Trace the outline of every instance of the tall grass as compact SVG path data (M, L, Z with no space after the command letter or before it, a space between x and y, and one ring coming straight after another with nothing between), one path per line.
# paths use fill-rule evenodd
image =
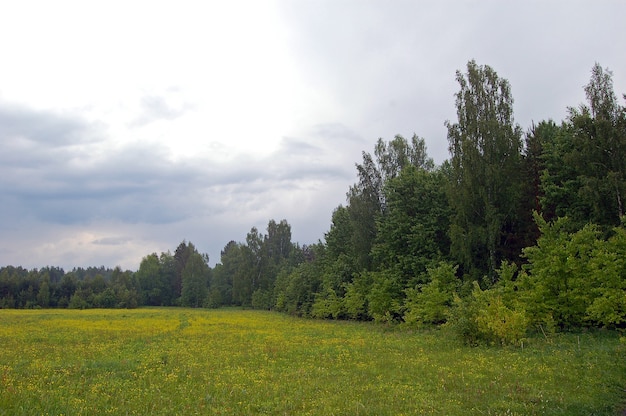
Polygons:
M230 310L153 309L126 310L72 310L0 310L0 415L180 414L243 415L405 415L421 414L444 415L534 415L616 415L626 396L626 347L615 333L599 332L532 340L522 348L464 347L444 331L412 332L364 323L305 320L269 312Z

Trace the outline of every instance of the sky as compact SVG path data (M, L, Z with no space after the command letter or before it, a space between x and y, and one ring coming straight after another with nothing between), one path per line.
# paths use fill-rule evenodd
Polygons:
M190 241L215 264L223 247L231 240L243 242L253 226L263 233L270 219L289 221L293 241L309 245L325 238L334 208L346 202L346 191L356 180L356 167L363 151L372 152L377 139L391 140L395 135L424 137L429 155L439 164L448 158L445 120L455 121L456 70L465 71L468 60L490 66L511 84L516 121L526 132L533 122L566 119L567 109L585 103L584 89L596 61L613 72L614 87L621 104L626 88L626 3L620 0L574 1L255 0L191 1L44 1L24 0L0 4L0 264L30 268L103 266L137 270L142 258L150 253L173 252L182 240Z

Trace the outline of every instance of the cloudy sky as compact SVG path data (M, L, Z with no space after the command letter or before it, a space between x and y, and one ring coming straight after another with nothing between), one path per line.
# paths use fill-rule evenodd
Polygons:
M516 120L526 131L532 121L565 118L568 107L584 102L584 89L595 61L613 70L615 90L620 95L626 91L626 1L404 1L400 0L170 1L24 1L4 2L0 9L0 265L45 266L117 266L136 271L143 255L175 249L183 239L191 241L215 263L228 240L244 241L252 225L264 231L269 219L288 219L294 240L306 244L322 239L329 226L332 209L344 202L347 189L356 179L354 165L379 137L389 140L397 133L409 138L415 133L426 139L430 156L439 164L448 157L445 120L454 120L455 70L464 70L469 59L491 66L512 85Z

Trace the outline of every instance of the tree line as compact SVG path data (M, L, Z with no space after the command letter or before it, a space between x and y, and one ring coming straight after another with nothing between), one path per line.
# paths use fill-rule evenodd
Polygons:
M143 305L178 305L196 307L238 306L276 310L302 316L395 322L416 326L450 325L468 342L518 342L530 331L555 331L586 327L626 327L626 232L624 228L624 200L626 193L626 108L620 105L613 89L612 73L595 63L585 90L587 104L569 108L567 118L559 123L548 119L532 125L526 132L514 121L513 99L509 83L488 66L469 61L465 72L457 71L456 120L446 122L450 158L437 166L428 155L424 139L416 135L409 139L399 136L387 141L379 138L372 153L364 152L356 168L358 180L348 189L346 203L334 209L324 240L304 247L292 242L289 222L269 220L265 234L253 227L242 242L230 241L221 252L220 261L213 269L208 266L208 256L199 253L192 243L183 241L173 253L150 254L143 258L138 271L105 270L64 272L53 268L29 271L8 266L0 270L0 306L7 307L128 307Z

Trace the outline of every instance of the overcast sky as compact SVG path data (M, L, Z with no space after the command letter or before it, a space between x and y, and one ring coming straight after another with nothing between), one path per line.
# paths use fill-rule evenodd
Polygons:
M614 87L620 98L626 90L626 1L372 1L368 0L210 1L23 1L3 2L0 14L0 265L45 266L105 266L136 270L143 256L173 249L184 239L192 242L215 263L228 240L243 241L252 225L264 232L269 219L288 219L294 240L306 245L324 238L334 207L344 203L347 189L356 179L355 163L361 161L361 151L371 152L376 140L416 134L426 139L429 154L438 164L448 158L445 120L457 121L454 105L455 70L465 70L468 59L489 65L510 82L515 102L515 118L525 132L533 121L565 119L568 107L584 103L584 86L596 61L614 72Z

